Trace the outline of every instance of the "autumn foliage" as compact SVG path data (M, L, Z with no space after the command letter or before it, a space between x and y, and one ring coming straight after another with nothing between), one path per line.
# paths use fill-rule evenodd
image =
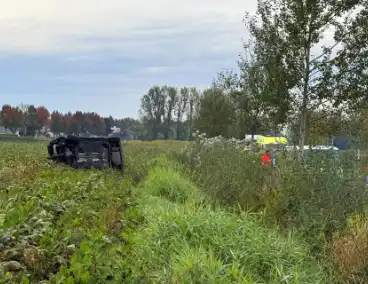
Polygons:
M49 111L43 106L41 106L36 109L37 121L37 125L41 127L43 127L47 125L50 115Z
M22 126L23 116L23 112L18 108L13 107L9 105L3 105L1 112L1 121L4 126L10 129L14 129L18 128Z
M13 107L7 104L2 107L0 115L0 125L12 130L27 128L28 135L31 130L40 130L46 127L55 133L70 133L89 132L93 134L105 134L106 130L105 120L98 114L93 112L89 113L86 113L79 111L72 113L63 114L57 111L52 112L51 115L47 108L43 106L34 107L33 105L29 106L23 110L17 107Z

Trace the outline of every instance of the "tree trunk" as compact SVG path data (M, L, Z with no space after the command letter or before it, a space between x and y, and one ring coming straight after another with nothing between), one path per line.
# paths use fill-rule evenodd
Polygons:
M257 128L255 124L257 122L253 122L251 134L251 140L249 152L252 152L253 150L254 137L256 133L256 128Z
M168 117L167 122L165 134L165 140L168 140L169 138L171 123L171 117Z
M178 116L177 119L177 127L176 140L180 140L180 130L181 126L180 128L181 124L180 126L181 120L181 116Z
M193 123L193 119L194 118L190 117L189 122L189 135L188 140L191 141L192 139L192 133Z
M304 80L302 105L301 109L300 118L300 126L299 145L301 155L303 153L306 137L306 132L308 109L308 91L310 71L310 62L311 40L311 31L308 32L308 37L305 46L305 61Z
M301 152L303 151L305 143L306 135L306 129L307 115L307 111L306 107L303 106L301 112L300 122L299 139L299 147ZM305 99L306 102L308 100L306 99ZM304 97L303 100L304 101Z

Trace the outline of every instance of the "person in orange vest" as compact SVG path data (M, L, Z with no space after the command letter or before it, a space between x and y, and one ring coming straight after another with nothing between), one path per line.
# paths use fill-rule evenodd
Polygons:
M261 163L264 170L264 190L268 191L269 190L272 188L272 169L270 166L273 160L271 157L271 151L268 149L262 156Z
M271 153L270 155L270 150L265 150L267 151L263 154L261 162L263 167L268 168L269 168L269 167L272 162Z

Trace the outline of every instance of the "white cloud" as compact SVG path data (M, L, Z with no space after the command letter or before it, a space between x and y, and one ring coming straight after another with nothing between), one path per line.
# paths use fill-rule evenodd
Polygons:
M168 0L147 1L139 0L45 0L0 0L0 51L14 53L32 53L88 51L104 48L122 49L124 51L130 51L146 47L147 51L147 38L152 40L148 44L152 45L155 38L169 40L184 33L203 36L206 40L209 36L213 42L221 42L225 45L227 39L232 41L229 48L233 49L235 40L239 40L243 31L242 18L245 11L254 10L256 6L256 1L230 0L231 1L215 0L188 1ZM82 40L88 38L102 39L96 41ZM103 40L116 38L120 40L115 41ZM193 46L201 42L193 42Z

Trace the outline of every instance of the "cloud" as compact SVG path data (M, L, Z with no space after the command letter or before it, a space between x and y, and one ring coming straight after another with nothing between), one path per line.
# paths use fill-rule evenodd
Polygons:
M149 52L147 45L155 47L155 42L171 41L172 38L190 34L201 35L207 34L214 41L218 40L223 41L236 34L240 37L242 26L241 19L246 9L255 8L255 1L248 2L237 0L228 1L216 0L211 1L207 0L196 1L160 0L151 3L141 0L109 0L105 1L97 0L15 0L9 1L1 0L0 33L0 50L4 52L17 53L50 53L61 52L94 51L104 49L119 49L123 52L138 50Z
M255 12L257 0L229 0L159 0L153 1L129 0L0 0L0 98L12 104L24 102L44 105L52 110L58 109L64 112L79 109L99 112L103 115L112 114L116 116L137 116L141 96L153 85L196 86L200 88L208 87L216 73L222 69L236 67L237 54L242 50L241 38L246 36L246 31L242 21L245 11Z

